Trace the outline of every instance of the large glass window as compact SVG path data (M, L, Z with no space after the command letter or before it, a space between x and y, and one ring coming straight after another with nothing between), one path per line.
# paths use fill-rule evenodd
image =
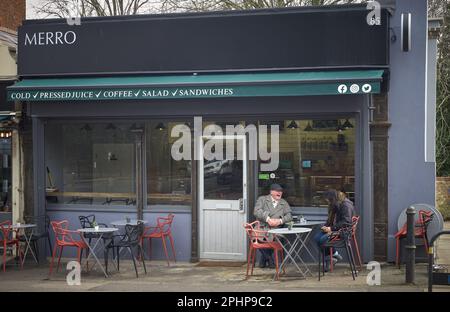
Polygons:
M135 154L134 135L130 130L132 124L111 122L103 123L48 123L45 128L46 200L50 203L111 205L135 205L136 200L135 191Z
M259 195L268 194L271 183L279 183L284 187L285 191L284 197L291 206L315 206L326 207L326 203L322 197L323 192L331 188L346 192L350 200L354 201L355 171L355 119L350 118L346 119L306 120L283 120L275 122L280 128L279 143L279 165L277 170L273 172L258 172L258 183ZM270 125L275 123L260 120L260 124ZM268 147L272 144L268 135Z
M191 204L191 161L186 159L176 160L172 157L171 151L173 144L181 137L171 137L173 127L177 125L185 125L185 128L190 130L191 124L187 121L176 121L172 122L154 121L150 121L146 125L147 189L148 205L162 204L179 205ZM191 153L191 150L185 152ZM192 140L192 137L188 139Z

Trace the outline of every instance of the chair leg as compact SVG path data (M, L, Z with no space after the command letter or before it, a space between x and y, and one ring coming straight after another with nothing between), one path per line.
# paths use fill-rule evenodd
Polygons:
M138 273L135 259L134 255L132 251L131 247L128 247L128 249L131 255L135 270L136 273L136 277L138 277Z
M362 261L359 249L358 243L355 235L353 235L353 241L356 251L358 259L358 262L360 270L362 270Z
M120 247L117 247L117 253L116 251L117 255L117 268L119 272L120 270L119 271L120 256Z
M318 263L318 279L320 282L321 272L321 267L322 257L321 248L319 247Z
M329 248L330 252L329 257L330 255L330 272L333 272L333 264L334 266L332 259L333 261L333 248L331 247Z
M169 234L169 237L171 245L173 255L173 259L175 263L176 261L176 255L174 246L174 242L173 238L171 234Z
M37 241L33 241L32 247L34 248L34 252L37 259L38 265L39 263L39 250L38 246Z
M105 271L107 275L108 273L108 262L109 250L108 248L104 248L104 255Z
M400 249L400 240L397 236L396 241L396 265L397 265L399 269L400 267L400 261L399 263L400 255L399 253Z
M358 276L358 272L356 268L356 262L355 257L352 246L350 241L348 242L350 254L351 258L351 261L356 278Z
M144 269L145 274L147 274L147 272L145 262L145 258L143 248L141 245L138 245L139 253L140 251L140 256L141 256Z
M49 246L50 250L50 254L52 251L52 246L50 236L47 236Z
M349 262L350 266L353 279L354 281L355 279L355 277L352 264L351 256L349 250L348 244L346 244L345 247L347 255L347 257L349 260Z
M168 253L165 240L165 236L163 234L162 236L162 241L163 247L166 257L168 266L170 266Z
M255 265L256 255L256 249L254 249L253 252L251 261L252 265L251 270L251 275L253 275L253 270Z
M57 268L57 272L59 272L60 264L61 257L63 252L63 248L65 247L61 246L60 247L60 252L58 260Z
M80 249L81 248L77 247L77 260L80 264L81 267L81 260L80 255L81 251L80 253Z
M23 263L24 263L22 255L22 251L21 251L19 242L17 242L16 245L16 252L19 256L20 266L21 270L23 267Z
M246 277L247 279L249 275L250 261L251 261L252 247L250 246L247 257L247 266L246 273Z
M57 246L58 248L57 244L55 244L52 255L52 259L50 264L49 277L51 276L54 262L54 259L56 255L57 251Z
M7 250L6 239L4 239L3 250L3 271L6 272L6 256Z

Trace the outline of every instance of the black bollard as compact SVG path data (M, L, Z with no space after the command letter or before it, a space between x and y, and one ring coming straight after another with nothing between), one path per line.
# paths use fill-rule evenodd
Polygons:
M416 212L414 207L409 207L406 212L407 216L407 242L405 247L406 251L406 283L415 283L415 248L416 250L415 241L415 216Z

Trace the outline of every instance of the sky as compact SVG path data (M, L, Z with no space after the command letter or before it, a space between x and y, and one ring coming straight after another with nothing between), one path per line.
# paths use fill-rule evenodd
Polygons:
M42 1L40 0L26 0L26 19L35 19L40 17L36 14L34 9L32 7L37 5Z

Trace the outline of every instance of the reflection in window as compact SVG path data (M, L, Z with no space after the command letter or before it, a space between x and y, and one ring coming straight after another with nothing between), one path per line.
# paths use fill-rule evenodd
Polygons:
M11 164L11 131L6 131L7 135L3 136L5 132L2 131L0 141L0 169L1 167L0 176L0 212L11 212L12 210L11 202L12 196L11 181L12 177Z
M204 199L213 200L237 200L243 197L243 179L242 140L231 139L221 140L214 140L217 141L221 141L223 148L223 160L219 160L215 159L211 160L204 160L203 184L204 186ZM233 158L226 159L226 147L232 144L235 145L233 149L234 153Z
M177 141L180 137L171 137L172 128L177 125L182 125L191 126L185 121L171 122L151 121L146 124L146 144L147 166L147 181L148 205L161 204L174 204L183 205L190 204L191 200L191 160L174 160L171 155L172 144Z
M268 194L271 183L279 183L284 187L285 191L283 196L291 206L327 206L322 197L323 192L330 188L345 191L350 199L354 202L355 168L355 119L349 118L347 119L317 120L285 120L280 122L280 137L279 166L277 172L260 172L258 176L259 195ZM264 120L259 124L267 124Z
M134 136L130 131L131 124L119 123L48 123L45 128L46 196L48 203L85 204L112 205L135 205L135 157Z

